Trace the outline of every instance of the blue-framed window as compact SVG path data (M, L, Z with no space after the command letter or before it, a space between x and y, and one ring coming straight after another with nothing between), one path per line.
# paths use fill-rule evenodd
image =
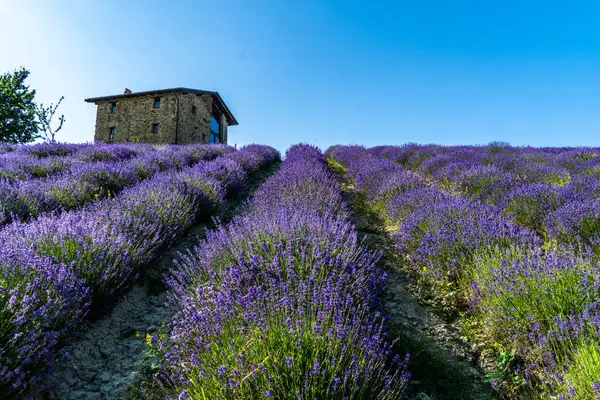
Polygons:
M115 131L116 131L115 127L110 127L109 130L109 141L114 141L115 137Z
M114 114L115 114L117 109L116 106L116 102L112 102L111 105L111 113Z
M161 106L161 101L160 97L156 97L154 100L154 107L155 109L159 109Z
M210 141L209 142L213 144L217 144L220 143L220 124L219 122L213 114L211 118Z
M152 127L152 131L154 134L158 134L159 132L159 124L157 123L153 123Z

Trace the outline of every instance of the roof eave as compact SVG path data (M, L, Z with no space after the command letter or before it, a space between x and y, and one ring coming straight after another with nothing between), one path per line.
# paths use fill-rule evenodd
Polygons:
M111 95L84 99L85 102L98 104L98 103L106 101L114 101L120 99L134 97L149 96L158 94L173 93L195 93L201 95L205 94L212 96L217 99L217 100L227 117L229 126L239 125L238 122L229 109L218 92L187 88L181 87L177 87L179 88L164 89L148 91L136 92L129 94Z
M215 96L222 107L225 114L226 114L228 121L228 126L232 126L239 125L239 124L235 117L234 117L232 113L227 106L218 92L214 92L214 98Z

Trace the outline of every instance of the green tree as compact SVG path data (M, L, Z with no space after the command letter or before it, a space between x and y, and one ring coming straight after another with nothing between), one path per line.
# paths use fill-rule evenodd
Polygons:
M22 67L14 72L8 72L0 76L0 142L17 143L25 143L33 141L39 137L38 132L38 126L36 118L35 90L31 90L24 82L29 75L29 71Z

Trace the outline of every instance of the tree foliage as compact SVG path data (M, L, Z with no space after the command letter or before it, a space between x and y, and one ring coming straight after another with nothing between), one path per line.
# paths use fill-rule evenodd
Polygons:
M14 72L8 72L0 76L0 142L15 143L25 143L33 141L39 137L38 132L38 125L36 118L35 90L31 90L24 82L29 75L29 71L22 67Z

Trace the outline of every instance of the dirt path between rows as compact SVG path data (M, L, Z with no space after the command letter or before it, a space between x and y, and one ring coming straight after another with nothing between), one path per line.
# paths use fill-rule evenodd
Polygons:
M496 398L489 384L485 384L483 371L479 364L478 351L462 337L459 318L449 321L437 314L433 308L421 301L414 279L411 274L402 268L401 255L397 251L390 233L386 230L384 222L371 210L362 197L344 184L344 195L351 208L352 218L360 237L364 237L364 244L369 248L382 254L381 262L389 277L387 286L382 298L382 312L389 317L389 327L391 336L399 339L395 350L400 354L410 353L409 370L413 376L407 392L408 399L442 399L479 400Z
M53 389L36 395L36 399L55 400L114 400L128 398L136 398L132 389L141 384L144 379L148 379L151 360L146 355L145 333L155 334L159 330L163 330L162 325L171 321L172 312L165 304L167 293L163 283L164 276L172 266L173 259L178 258L179 254L193 247L204 237L207 230L214 228L214 223L205 221L194 225L160 257L146 267L146 272L118 301L106 316L94 322L90 322L69 340L72 347L71 357L59 362L53 378ZM247 189L237 195L236 198L222 205L216 216L223 222L227 222L241 212L246 201L263 182L279 168L277 163L251 179Z

